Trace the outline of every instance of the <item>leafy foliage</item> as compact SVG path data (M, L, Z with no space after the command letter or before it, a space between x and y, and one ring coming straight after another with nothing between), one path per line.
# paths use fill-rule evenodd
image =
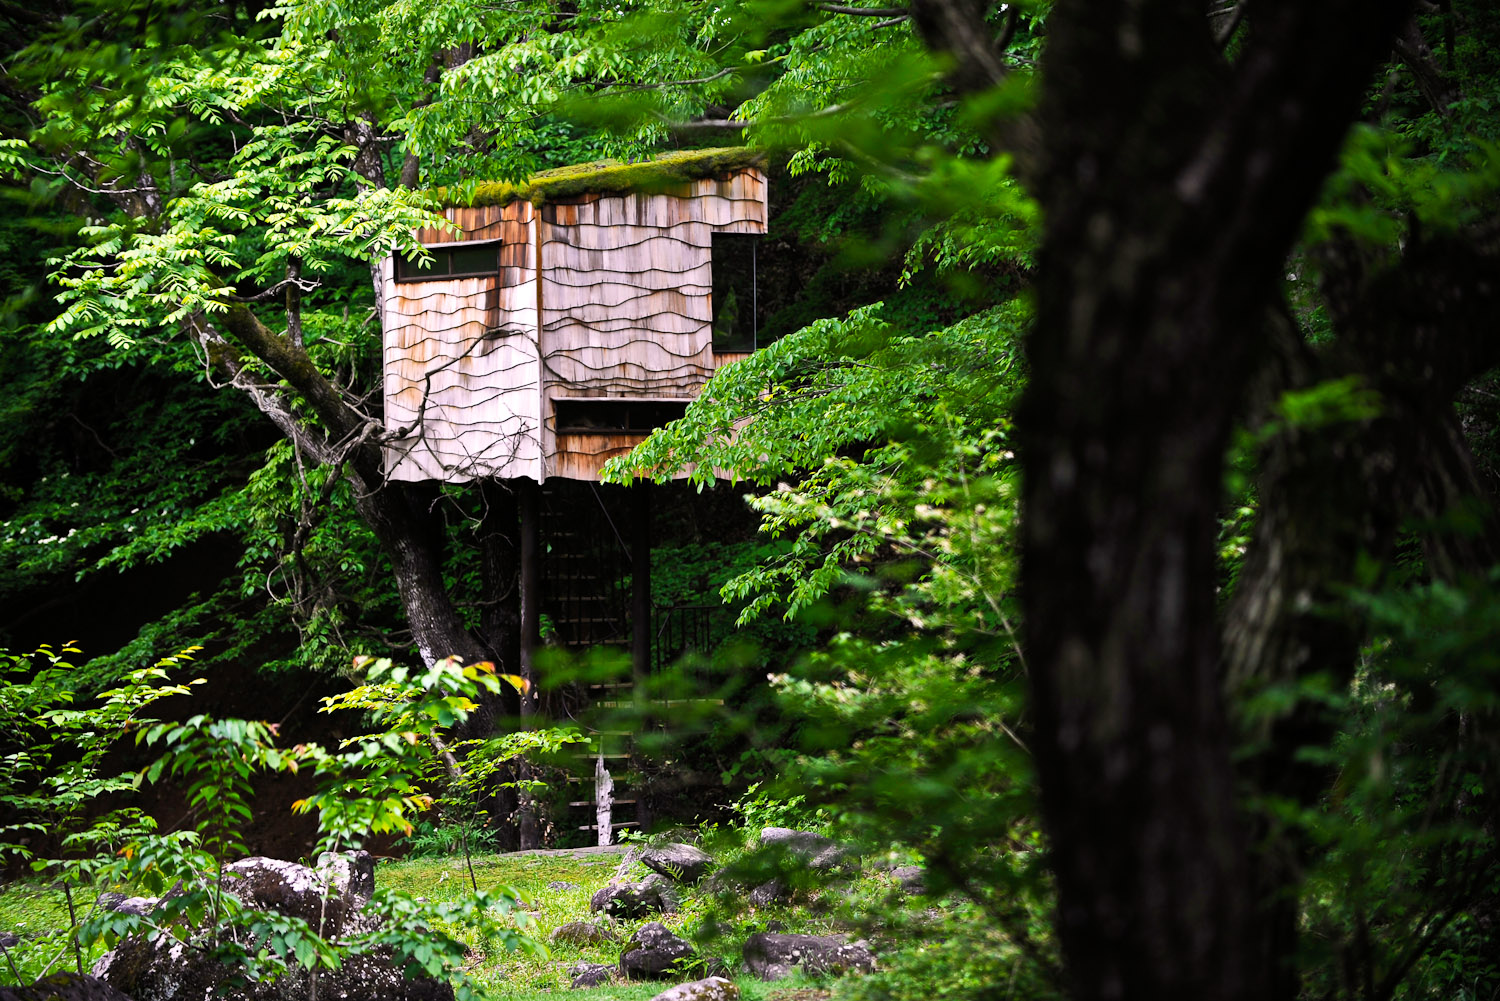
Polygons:
M461 974L468 948L459 938L434 928L471 926L501 949L540 951L524 933L516 892L505 887L427 908L405 895L382 891L370 907L385 923L335 944L297 917L247 907L225 882L223 869L246 850L239 833L250 820L251 782L258 771L292 771L309 764L325 777L325 790L303 809L318 808L327 844L340 849L376 831L411 827L405 816L432 803L405 779L421 775L442 733L475 707L469 696L500 683L489 664L465 669L449 661L416 676L387 662L370 666L383 681L332 701L341 706L364 705L389 729L347 743L358 749L335 755L313 744L280 750L269 723L195 715L180 723L154 722L142 713L163 697L188 693L187 685L158 684L191 650L132 674L123 686L104 693L99 708L71 709L70 665L61 658L76 648L37 651L46 666L26 684L10 678L0 688L0 710L19 743L7 756L7 781L0 800L22 819L5 827L0 853L34 856L25 834L54 838L62 856L32 860L33 869L54 874L68 893L70 928L61 943L82 969L84 950L143 933L175 936L254 979L275 979L295 967L337 969L345 956L374 951L391 951L410 973L459 978L460 995L469 997L470 984ZM130 807L93 814L95 801L169 778L179 779L198 821L193 829L157 835L154 822ZM164 897L150 915L115 912L92 900L81 914L70 891L101 885L124 885ZM102 770L107 756L129 732L138 743L164 753L136 773L110 777ZM527 748L570 735L528 735ZM13 673L34 658L6 655ZM83 751L75 761L59 753Z

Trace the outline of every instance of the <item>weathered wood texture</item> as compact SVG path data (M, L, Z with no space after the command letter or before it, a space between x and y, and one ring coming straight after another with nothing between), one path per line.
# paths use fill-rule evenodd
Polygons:
M535 210L526 202L503 207L449 210L466 231L459 236L424 232L432 245L463 239L503 239L496 276L395 283L392 260L385 263L385 424L388 432L405 431L388 448L388 475L397 480L464 480L486 476L527 476L540 460L541 399L538 386L537 301L533 247L537 222Z
M604 461L641 441L641 434L555 434L554 397L693 398L723 359L711 351L712 234L765 232L767 212L766 178L757 168L743 168L721 178L689 182L672 193L585 195L536 209L522 201L500 207L452 208L447 215L464 230L457 236L427 229L418 235L429 247L461 240L503 239L497 276L393 283L388 261L385 312L386 428L406 430L388 451L391 478L465 480L484 476L596 479Z

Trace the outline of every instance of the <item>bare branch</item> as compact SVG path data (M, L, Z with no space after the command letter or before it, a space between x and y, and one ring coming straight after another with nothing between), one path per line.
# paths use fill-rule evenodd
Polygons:
M287 335L294 346L300 349L304 346L302 319L302 290L300 280L302 262L299 257L293 255L288 257L286 268L286 311Z
M996 39L985 18L987 4L982 0L916 0L910 12L918 34L930 49L949 54L955 61L954 84L964 91L982 90L1001 83L1009 72L1003 56L1003 49L1013 34L1016 17L1014 5L1007 10L1008 21L1001 39Z
M288 290L291 285L295 284L300 292L305 294L322 287L322 282L315 279L305 279L301 278L293 279L289 277L253 295L247 296L232 295L226 297L232 302L246 304L254 304L272 301L280 297Z
M1441 69L1423 35L1417 20L1415 16L1407 21L1402 30L1395 38L1394 45L1396 52L1411 71L1417 85L1430 107L1444 118L1452 117L1451 104L1459 97L1453 86Z
M1225 24L1215 30L1215 45L1221 51L1225 48L1238 29L1244 18L1246 3L1242 0L1238 0L1231 4L1213 11L1209 15L1211 19L1226 18Z
M816 3L816 7L821 10L833 13L858 16L883 17L908 16L911 11L901 7L887 7L873 8L855 7L832 3Z
M598 89L603 91L615 88L632 92L636 91L655 90L673 86L689 86L707 83L723 78L747 67L737 66L730 66L708 76L693 79L662 81L652 83L636 84L606 84Z
M219 385L228 385L245 393L262 413L283 433L299 452L320 463L331 461L334 456L326 437L298 420L285 393L278 387L255 378L240 361L233 347L205 317L200 315L188 321L186 325L204 351L204 358L211 377L216 372L225 381Z

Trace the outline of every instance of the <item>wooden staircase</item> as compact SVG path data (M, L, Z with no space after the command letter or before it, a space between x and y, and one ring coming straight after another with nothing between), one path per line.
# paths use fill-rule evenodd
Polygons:
M631 567L627 541L629 506L617 495L623 491L586 482L550 481L542 487L540 508L543 551L541 573L541 609L549 625L545 642L582 652L590 648L612 645L628 656L631 640L631 595L625 583ZM598 844L611 843L617 830L642 825L635 770L630 767L635 753L632 733L607 722L593 731L594 746L590 753L577 753L569 787L566 830L591 831ZM585 722L610 717L611 711L631 702L635 682L628 676L616 680L591 682L579 687ZM601 824L608 824L608 838L601 835Z

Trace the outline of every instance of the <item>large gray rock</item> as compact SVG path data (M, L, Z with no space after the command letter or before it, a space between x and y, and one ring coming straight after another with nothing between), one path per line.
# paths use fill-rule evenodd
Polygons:
M763 980L771 981L785 978L796 966L813 975L871 971L876 958L864 942L849 943L841 937L767 933L759 933L749 937L745 942L742 953L747 970Z
M658 922L651 922L638 929L631 937L621 958L620 970L629 979L662 979L677 976L694 958L694 950L688 942L672 933Z
M271 983L249 982L237 986L229 981L234 971L168 935L154 943L145 935L128 936L96 963L91 973L137 1001L198 1001L216 995L234 1001L299 1001L311 995L310 973L295 964L287 975ZM376 919L361 912L366 899L358 894L360 860L351 858L349 867L326 863L319 871L291 862L256 857L225 867L225 886L248 907L301 918L328 939L376 929ZM447 982L430 979L405 979L388 952L347 957L339 971L318 971L317 995L344 1001L453 1001L454 992ZM164 906L183 892L179 887L162 900Z
M153 897L129 896L116 892L106 892L98 895L96 902L101 909L114 912L145 916L149 915L158 903L159 898Z
M678 882L695 885L715 866L712 856L695 846L683 843L668 843L648 848L643 852L640 861L652 870Z
M303 919L312 930L325 937L338 936L356 915L367 898L353 894L348 870L328 864L317 871L297 863L262 857L251 857L231 864L224 869L224 888L237 896L248 906L263 910L271 910Z
M583 921L572 921L559 926L549 935L549 942L580 946L591 946L617 941L617 937L611 929L602 925Z
M836 846L836 842L826 836L813 832L776 827L767 827L762 830L759 841L762 846L777 846L792 854L808 858L814 857L825 850Z
M753 888L748 896L748 901L751 906L761 907L779 903L784 904L790 902L792 894L785 882L779 878L774 878Z
M739 1001L741 993L736 985L724 977L714 976L703 979L674 986L654 996L650 1001Z
M0 986L0 1001L133 1001L129 997L103 981L91 976L81 976L72 972L64 972L51 975L28 986Z
M857 853L852 848L840 844L825 836L812 832L783 828L769 827L762 830L760 841L762 848L798 861L814 872L826 872L836 869L857 870L859 865Z
M640 885L655 891L661 903L661 909L663 913L677 913L680 903L679 893L677 885L669 878L658 873L653 872L640 881Z
M913 895L923 895L927 892L926 881L926 871L922 866L909 865L899 867L890 871L890 876L897 881L905 893Z
M346 894L363 901L369 900L373 895L375 888L375 860L367 851L358 850L343 853L325 852L320 855L317 861L316 871L325 884L341 895Z
M666 906L658 887L644 883L621 883L608 885L595 892L590 901L590 910L596 913L602 913L615 918L632 919L643 917L649 914L662 912Z
M613 978L616 969L613 965L583 962L569 967L568 972L571 979L571 988L580 989L595 987L610 982Z

